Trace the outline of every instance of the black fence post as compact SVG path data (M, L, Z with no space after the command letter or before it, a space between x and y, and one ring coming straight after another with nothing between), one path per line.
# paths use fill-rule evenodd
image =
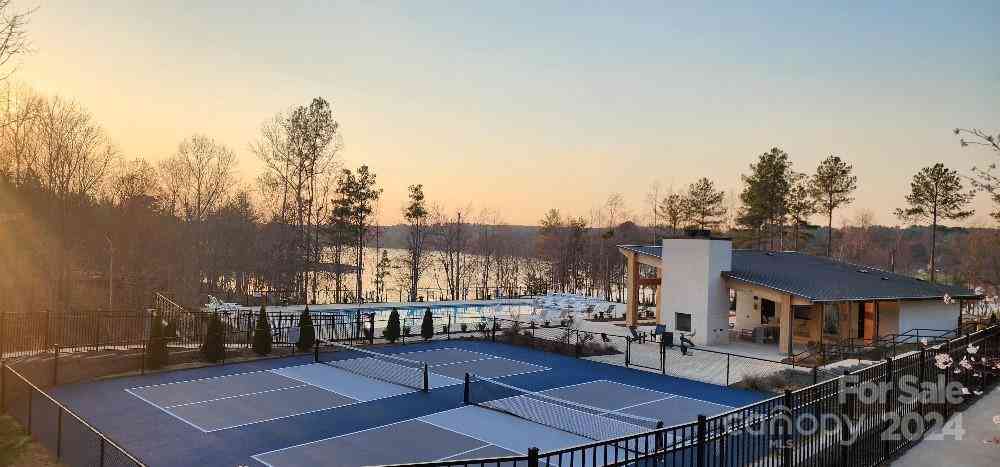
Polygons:
M731 355L730 353L726 353L726 386L729 386L730 382L730 375L731 359Z
M6 370L6 364L4 360L0 357L0 414L6 413L6 385L7 381Z
M4 345L8 340L6 337L6 333L5 320L6 310L0 310L0 362L4 359L5 346Z
M369 345L373 345L375 336L374 335L374 329L375 313L371 313L367 316L369 316L369 327L370 331L369 336Z
M63 421L63 409L60 407L58 407L57 418L57 426L56 455L57 459L62 459L62 443Z
M814 385L818 383L818 367L813 367L811 373L812 371L812 384Z
M32 405L33 393L32 395L33 390L29 385L28 387L27 410L27 434L30 435L32 434Z
M919 358L918 379L918 384L922 387L925 380L926 349L922 347L920 350ZM924 398L922 395L917 398L918 412L921 420L924 420L925 411ZM926 432L926 424L923 424L925 430Z
M429 365L425 362L422 369L422 388L424 392L428 392L430 390L429 381Z
M851 425L851 419L850 415L852 406L850 402L852 396L851 392L856 390L856 385L850 378L854 378L846 368L842 377L844 384L844 394L840 397L839 410L841 416L840 429L841 440L840 441L840 456L838 465L849 465L848 459L850 451L849 449L851 437L850 429Z
M44 345L47 349L49 347L50 339L50 317L51 311L46 309L45 330L45 338Z
M785 467L791 467L793 463L793 457L792 434L793 421L792 394L791 390L786 389L784 393L783 402L786 416L782 436L782 465Z
M318 339L316 343L314 346L314 363L319 363L320 361L320 347Z
M470 402L470 373L465 373L464 379L463 400L464 404L468 405Z
M631 342L630 338L626 337L626 343L625 362L625 366L629 368L630 362Z
M105 463L105 439L102 435L102 437L100 437L100 444L99 463L99 467L104 467Z
M950 405L949 398L945 397L943 401L943 418L946 422L950 415ZM950 368L946 368L943 372L945 381L944 382L944 387L946 391L949 386L950 382ZM951 342L953 341L948 340L944 345L945 350L948 355L951 356Z
M528 449L528 464L527 462L528 467L539 467L539 450L536 446Z
M698 467L702 467L706 465L706 417L703 415L699 415L697 419L697 433L696 456L696 464Z
M58 385L58 377L59 355L59 346L58 344L53 347L54 352L53 365L53 372L52 376L53 380L53 386Z

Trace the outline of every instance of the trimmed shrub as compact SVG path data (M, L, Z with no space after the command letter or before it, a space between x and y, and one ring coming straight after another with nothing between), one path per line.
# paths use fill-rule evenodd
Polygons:
M315 344L315 330L308 307L307 305L301 314L299 321L299 340L297 344L297 348L302 351L307 351L312 349Z
M427 308L424 313L422 322L421 327L421 336L424 340L428 340L432 338L434 334L433 323L433 316L430 308Z
M259 316L256 322L254 330L253 349L256 354L263 356L272 352L272 332L265 306L262 305Z
M214 363L224 360L225 356L224 330L222 322L217 313L213 313L208 324L202 349L203 354L207 361Z
M399 339L401 331L399 314L397 309L393 308L390 313L386 327L383 331L383 337L391 343L395 343Z
M168 355L164 325L164 322L158 312L152 315L150 323L149 338L146 351L147 367L153 369L163 368L168 362Z

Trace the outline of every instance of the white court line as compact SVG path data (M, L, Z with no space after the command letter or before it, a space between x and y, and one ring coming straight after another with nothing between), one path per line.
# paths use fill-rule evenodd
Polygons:
M675 395L671 395L663 398L657 399L650 401L631 405L614 409L613 408L613 412L616 412L645 405L663 401L679 397Z
M209 433L247 426L291 417L365 403L418 392L407 388L409 392L362 401L330 389L318 386L302 379L276 373L272 371L289 368L311 365L315 363L308 363L272 369L249 372L240 374L249 374L265 372L305 384L288 387L242 394L220 398L164 407L132 392L130 388L125 391L137 398L192 427L204 433ZM301 412L229 426L207 430L168 410L170 408L179 407L242 397L264 393L296 388L306 387L311 386L355 402ZM442 375L437 375L457 382L451 385L463 383L452 378ZM233 375L218 376L204 379L215 379ZM394 384L372 378L368 378L386 384ZM165 383L161 385L182 383L186 380L172 383ZM401 385L395 386L406 387Z
M324 390L355 402L301 412L235 425L208 430L174 413L167 408L165 408L139 395L134 393L129 389L125 389L126 392L160 410L167 414L204 433L210 433L270 421L327 410L354 405L363 402L350 397L328 390ZM223 398L224 399L243 397L251 394L243 394L238 396ZM172 406L169 408L181 407L194 404L185 404L178 406ZM308 385L300 385L295 388L305 387ZM198 403L207 402L213 402L211 401L201 401ZM274 392L272 391L261 391L264 392ZM282 388L281 390L290 388Z
M485 448L491 445L484 445L478 447L461 452L457 453L435 460L434 462L444 461L448 459L453 459L459 456L473 452Z
M736 408L736 407L711 401L690 397L678 394L669 393L665 392L641 387L615 381L601 379L596 381L604 381L610 383L633 388L640 389L648 391L657 392L662 394L676 396L674 397L697 401L705 403L719 406L729 408Z
M385 396L373 399L362 401L330 389L309 382L301 378L275 373L276 375L285 377L321 389L361 402L369 402L420 392L420 390L415 389L402 385L374 378L348 371L344 369L330 365L325 365L328 367L380 383L405 388L407 392L389 396ZM310 365L321 365L324 363L315 363ZM443 376L450 379L455 379L442 375L437 376ZM301 366L307 366L305 365L297 365L294 367ZM445 387L452 385L440 386ZM284 368L279 368L279 370Z
M208 430L201 430L206 433L210 433L243 427L256 424L298 416L313 413L349 406L358 404L362 402L352 398L347 398L355 401L355 402L311 410L260 420L224 427Z
M256 370L252 371L207 377L193 379L148 385L129 388L130 389L144 389L148 388L166 386L170 385L202 381L225 378L235 376L246 375L265 372L270 370ZM296 364L291 366L297 366Z
M167 409L171 408L189 406L236 398L273 392L305 387L309 385L307 384L279 388L242 394L222 397L217 398L179 404L164 406L162 407Z
M368 400L359 400L339 393L335 391L317 386L318 388L354 401L350 403L339 405L281 416L262 420L249 422L237 425L205 431L207 433L242 427L271 421L328 410L337 409L395 397L403 395L407 395L417 391L394 395ZM382 380L374 380L376 381L383 382Z
M514 449L494 443L466 433L459 432L449 428L437 424L424 419L425 418L418 418L418 420L429 425L455 433L459 434L466 437L477 440L481 442L487 443L487 445L491 445L499 447L508 451L517 453L519 451ZM437 414L444 413L449 411L444 411ZM457 410L458 408L454 409L449 410ZM484 445L479 448L485 447ZM430 415L436 415L435 413ZM430 416L428 415L423 417Z
M209 433L199 426L194 424L191 422L174 414L154 403L134 393L129 389L125 389L126 392L139 399L173 417L194 428L204 433Z
M525 365L530 367L539 368L535 370L507 374L493 377L494 378L498 378L542 371L552 370L551 368L518 360L502 357L493 356L493 357L470 361L471 362L480 362L488 360L505 360ZM430 368L434 368L461 364L470 362L455 362L451 363L441 364L430 367ZM469 374L475 374L474 371L470 371Z
M271 466L271 465L261 460L260 456L265 456L271 454L324 442L338 438L346 437L370 431L381 429L400 424L415 421L423 423L472 439L482 442L487 444L478 447L472 450L480 449L492 445L517 454L518 450L496 444L483 439L442 426L425 420L424 417L445 413L464 408L465 406L459 407L414 418L402 420L352 432L298 444L252 455L251 458L266 465ZM456 453L441 459L459 455L464 453Z
M209 377L143 386L139 386L125 389L125 391L159 408L180 406L193 404L215 400L219 400L256 394L268 391L253 391L245 393L213 399L201 400L161 407L160 405L151 402L145 398L139 396L132 390L136 390L180 384L225 378L235 376L248 375L260 373L267 373L293 381L309 384L308 382L289 377L273 372L274 369L258 370L254 371ZM306 363L277 368L275 369L292 368L302 366L310 365L310 363ZM273 389L273 390L286 389L296 387L301 387L301 385L296 385Z

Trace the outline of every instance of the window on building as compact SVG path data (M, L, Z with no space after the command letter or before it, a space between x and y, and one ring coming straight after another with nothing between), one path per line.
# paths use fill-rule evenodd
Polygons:
M829 335L840 335L840 319L839 306L834 303L825 303L823 306L823 333Z
M691 321L691 315L686 313L675 313L676 325L676 330L682 332L691 332L692 328Z

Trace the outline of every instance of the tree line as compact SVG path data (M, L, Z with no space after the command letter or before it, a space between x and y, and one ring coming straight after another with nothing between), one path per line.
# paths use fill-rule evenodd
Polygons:
M992 229L952 229L940 224L971 217L970 203L976 191L987 193L998 208L990 215L1000 221L1000 187L993 162L964 175L940 162L914 173L905 204L892 211L902 224L893 230L873 225L871 212L863 210L837 228L833 224L834 214L852 204L858 184L851 162L832 154L809 173L794 170L790 155L777 146L758 155L741 178L739 191L725 192L706 176L677 191L652 186L641 213L629 209L620 193L583 215L569 215L555 208L547 212L527 243L519 227L505 224L501 212L463 207L446 209L428 199L420 183L409 185L407 202L401 208L404 254L392 256L384 247L385 226L380 225L382 187L370 166L345 167L339 156L344 136L330 103L322 97L286 109L264 122L248 147L265 169L248 183L238 177L235 151L208 135L194 134L178 142L176 151L158 162L123 154L91 114L74 100L40 93L8 81L12 59L31 50L25 30L30 11L13 12L7 2L0 2L0 80L5 86L0 123L0 258L14 274L0 276L0 300L17 309L114 308L142 306L152 291L164 291L189 304L202 303L207 292L224 291L247 294L266 290L298 302L317 302L321 289L333 288L332 302L384 301L393 286L415 301L431 273L446 298L467 298L471 288L578 291L615 299L623 296L625 265L616 245L653 242L691 227L733 237L737 247L807 252L927 276L929 280L998 285L997 232ZM960 147L982 148L1000 156L999 136L978 128L957 128ZM825 228L809 222L822 216Z

